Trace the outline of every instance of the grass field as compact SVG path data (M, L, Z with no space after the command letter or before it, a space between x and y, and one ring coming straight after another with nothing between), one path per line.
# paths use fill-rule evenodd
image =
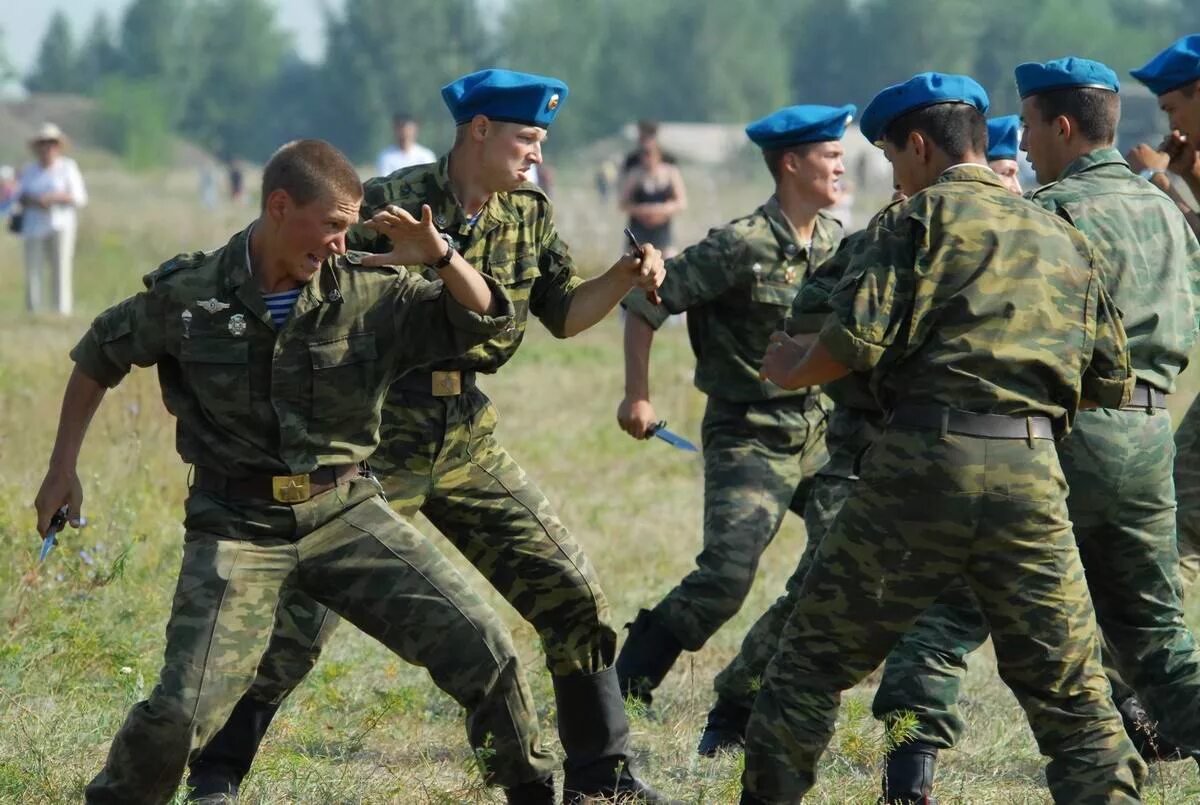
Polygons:
M203 211L193 204L193 176L128 177L111 170L89 174L92 197L76 271L80 314L69 320L25 315L18 242L0 238L0 736L0 803L77 802L129 707L154 685L162 650L162 632L181 554L181 518L187 471L173 450L173 423L162 408L153 372L137 371L105 400L81 459L89 527L72 533L39 569L30 503L45 468L64 381L71 367L65 355L96 311L139 288L139 276L177 251L216 246L253 215L250 208ZM616 429L614 413L622 391L619 329L614 317L570 343L556 342L533 324L527 344L503 373L482 383L502 411L501 437L551 499L596 564L619 624L662 595L688 570L700 542L701 463L660 443L636 444ZM244 791L244 803L415 803L500 802L500 794L482 789L469 761L459 709L417 669L407 666L350 627L343 627L318 667L282 710ZM743 631L782 588L805 544L802 525L790 517L763 560L760 577L745 607L700 653L684 655L656 699L657 719L633 716L634 743L647 779L690 803L736 802L739 761L697 759L693 749L711 699L711 679L736 650ZM997 679L989 646L973 659L962 705L970 729L960 749L943 754L938 789L942 803L1048 803L1039 756L1015 701ZM870 715L871 681L848 694L811 802L870 803L877 796L882 734ZM698 439L703 399L691 386L691 358L683 328L666 328L655 344L653 384L657 409L682 433ZM563 187L560 226L589 269L619 244L616 214L596 207L585 190ZM553 699L536 634L446 545L511 627L528 668L547 742L555 743ZM761 184L716 196L717 182L696 180L692 188L693 209L681 228L684 240L754 205L766 192ZM1155 767L1144 794L1148 803L1200 802L1200 778L1191 762Z

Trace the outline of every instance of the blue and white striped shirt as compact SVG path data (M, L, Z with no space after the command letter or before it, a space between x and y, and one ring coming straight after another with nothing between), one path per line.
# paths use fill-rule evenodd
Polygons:
M263 293L263 299L272 318L274 326L278 329L285 323L304 287L276 293Z

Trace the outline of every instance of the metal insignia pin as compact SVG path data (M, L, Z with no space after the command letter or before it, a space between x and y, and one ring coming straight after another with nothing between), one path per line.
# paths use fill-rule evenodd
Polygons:
M787 243L784 249L785 254L789 257L795 256L797 254L798 250L797 246L793 243Z
M757 278L762 273L763 269L761 263L756 263L752 265L751 270Z
M185 309L181 312L180 316L182 327L182 334L184 338L190 338L190 327L193 315L190 311Z
M333 302L337 302L341 301L342 297L339 290L335 288L330 291L328 295L328 299Z
M208 313L213 314L229 308L231 305L213 298L208 300L197 301L196 304Z
M245 334L247 327L244 315L239 313L231 316L228 322L228 331L232 336L239 337Z
M795 267L789 266L785 272L785 277L786 281L790 283L794 281L797 273Z
M441 214L436 216L435 221L438 227L445 227L447 220L445 216Z

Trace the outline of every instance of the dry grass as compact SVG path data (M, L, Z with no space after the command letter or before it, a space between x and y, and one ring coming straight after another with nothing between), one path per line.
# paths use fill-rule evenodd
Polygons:
M0 248L0 618L0 802L51 803L77 801L129 706L153 686L162 650L162 631L181 553L180 519L186 472L173 451L173 426L160 404L154 373L138 371L105 402L82 458L91 526L70 535L43 568L37 569L30 502L45 466L68 361L64 355L87 324L86 315L64 321L21 313L22 283L17 244L4 238ZM620 623L663 594L688 570L698 546L701 518L700 463L660 444L636 444L616 430L613 414L621 392L618 326L612 319L568 345L555 342L535 327L521 354L503 373L484 382L503 414L502 437L556 505L596 563ZM244 803L400 803L500 801L473 778L458 710L425 676L345 626L322 661L282 712L245 789ZM95 202L88 213L77 273L81 308L88 314L136 289L139 276L176 251L213 246L251 215L250 209L202 211L192 201L194 176L131 177L99 170L89 175ZM634 717L634 742L649 780L691 803L735 802L739 761L698 759L693 749L711 698L711 678L736 650L740 636L782 586L804 547L803 528L791 517L762 562L761 577L743 611L699 653L685 655L660 692L657 721ZM969 729L961 749L945 754L938 786L942 803L1047 803L1038 753L1013 699L996 678L989 648L971 661L963 705ZM870 682L848 694L812 803L870 803L876 797L882 734L870 715ZM681 432L697 438L704 399L690 385L691 358L682 328L670 328L658 339L653 368L657 408ZM581 176L560 193L562 229L591 266L617 247L617 216L596 206ZM750 207L766 192L762 184L728 187L695 179L692 211L680 229L685 239ZM553 742L553 701L535 633L502 600L488 593L514 632L529 669L547 740ZM1145 794L1150 803L1200 801L1200 783L1192 763L1157 767ZM468 569L482 590L487 582Z

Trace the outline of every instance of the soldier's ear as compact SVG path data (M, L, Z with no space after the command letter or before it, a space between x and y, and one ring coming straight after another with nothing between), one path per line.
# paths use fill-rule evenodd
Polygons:
M1064 139L1069 139L1074 129L1073 123L1070 118L1065 115L1059 115L1054 122L1058 135Z
M481 142L486 139L490 129L491 122L485 115L479 114L474 116L468 125L472 139L477 142Z
M291 204L291 199L288 193L280 187L269 194L263 203L264 213L271 219L276 221L281 220Z

